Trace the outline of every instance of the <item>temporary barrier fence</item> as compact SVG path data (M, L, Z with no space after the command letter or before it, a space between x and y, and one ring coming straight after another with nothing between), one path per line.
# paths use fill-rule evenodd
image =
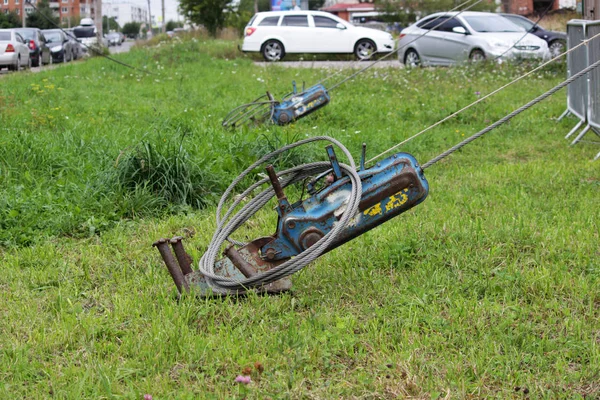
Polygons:
M564 137L569 139L584 123L585 126L572 142L572 145L578 143L590 131L600 136L600 70L593 70L587 74L587 79L579 79L569 85L567 91L567 109L559 119L570 113L580 119L576 126ZM579 72L600 59L600 37L595 39L587 45L582 46L567 54L567 73L569 77ZM575 19L567 22L567 42L568 50L600 33L600 21L594 21ZM600 157L599 153L595 160Z

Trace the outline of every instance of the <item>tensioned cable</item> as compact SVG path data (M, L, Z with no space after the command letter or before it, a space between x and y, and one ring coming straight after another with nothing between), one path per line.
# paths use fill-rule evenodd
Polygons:
M548 6L535 23L531 29L532 29L538 26L539 22L541 21L554 5L554 1L550 1ZM529 34L530 34L531 30L527 32L508 49L503 53L494 59L494 61L498 60L511 50Z
M330 91L341 85L347 81L354 78L357 75L363 72L396 53L400 50L411 44L422 37L426 35L440 26L453 19L484 0L477 0L472 4L458 12L455 15L451 16L414 39L412 41L374 61L374 62L367 66L352 74L346 78L332 86L332 87L327 90ZM442 14L435 19L436 20L447 15L447 14ZM468 1L464 3L468 3Z
M431 28L424 33L408 43L386 55L380 59L373 61L373 65L374 64L396 53L400 50L412 43L418 39L426 35L448 20L443 20L445 21ZM321 84L326 81L342 73L341 70L317 82L317 84ZM457 10L463 6L475 0L467 0L449 11L447 12L453 12ZM445 16L445 14L441 14L435 18L430 22L432 23L436 21ZM359 63L371 60L358 60ZM470 8L480 2L478 2L468 7ZM455 18L458 14L453 17L449 19ZM463 10L459 12L466 11Z
M580 47L588 44L588 42L600 36L600 33L588 39L584 40L579 44L544 63L534 69L510 82L488 94L457 111L431 125L412 136L386 150L367 161L369 163L394 150L437 126L461 113L510 86L560 58Z
M147 74L156 76L157 74L151 72L128 64L115 59L111 57L104 54L96 49L78 41L79 43L98 55L99 55L116 63L129 68L143 72ZM45 19L70 38L74 36L64 30L57 24L49 18L42 12L40 12L38 8L32 3L29 0L25 3L32 7Z
M510 120L515 116L528 109L534 105L542 101L556 92L599 66L600 66L600 59L593 64L584 69L526 104L514 111L492 124L437 156L425 163L422 167L423 170L427 168L441 160L492 130Z

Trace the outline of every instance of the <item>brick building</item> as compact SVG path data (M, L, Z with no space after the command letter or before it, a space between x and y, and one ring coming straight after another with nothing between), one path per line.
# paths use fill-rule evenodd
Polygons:
M529 15L542 12L549 8L552 10L556 10L564 8L569 8L576 9L576 0L501 0L501 8L503 12L524 15Z
M79 19L87 17L94 18L95 14L95 0L59 0L49 2L50 7L60 19L60 23L68 26L73 25L77 25ZM0 10L5 13L14 12L21 16L24 11L27 15L28 14L34 11L34 7L30 3L31 3L35 6L38 0L0 0Z

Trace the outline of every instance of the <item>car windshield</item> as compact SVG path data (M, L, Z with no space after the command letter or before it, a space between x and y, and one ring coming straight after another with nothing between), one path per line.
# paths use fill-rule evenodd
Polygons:
M73 29L73 32L77 38L89 38L94 37L96 36L95 27L93 26L86 27L82 26Z
M520 26L529 31L530 30L534 27L534 23L524 18L514 17L507 17L510 21L519 26Z
M116 33L110 33L108 36L108 38L119 38L119 35Z
M45 32L44 35L48 42L61 42L61 37L60 33L56 32Z
M34 39L34 31L30 30L19 30L18 33L25 39L30 40Z
M507 19L500 16L490 15L492 16L465 16L464 18L467 22L475 31L480 32L524 32L524 29L516 25Z
M0 32L0 41L10 41L11 39L11 33L9 32Z

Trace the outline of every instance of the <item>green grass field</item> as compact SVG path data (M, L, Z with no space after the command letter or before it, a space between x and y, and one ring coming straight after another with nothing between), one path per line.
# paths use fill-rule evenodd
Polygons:
M186 246L197 262L212 235L216 200L234 177L264 153L307 136L329 135L343 142L358 158L363 141L371 157L529 70L532 65L501 65L411 70L371 70L333 91L331 105L287 127L268 126L230 131L220 126L227 111L269 90L280 95L291 91L291 80L313 84L332 71L258 66L235 51L235 42L197 39L135 50L117 58L142 70L132 70L99 58L39 73L10 74L0 80L0 398L141 399L148 393L155 399L240 398L259 399L523 398L600 398L600 163L591 162L599 147L584 143L570 148L563 138L575 123L574 119L555 120L566 107L564 90L425 171L432 191L425 203L330 253L293 276L293 290L283 295L201 300L188 296L177 302L175 288L152 242L161 237L186 236ZM564 64L541 72L402 147L422 163L562 81L566 74ZM326 159L323 147L315 146L295 152L277 165ZM241 241L274 232L273 217L260 218L240 234ZM247 386L233 381L243 372L253 379Z

